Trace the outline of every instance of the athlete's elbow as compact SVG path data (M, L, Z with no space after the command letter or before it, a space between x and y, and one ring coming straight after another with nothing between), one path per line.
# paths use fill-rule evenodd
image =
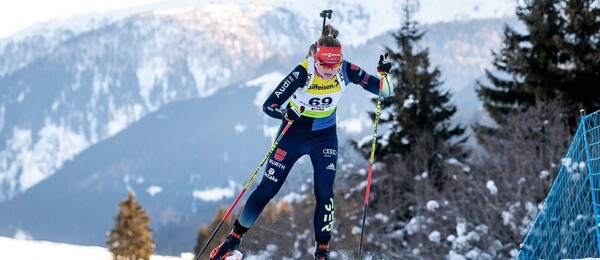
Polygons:
M275 118L279 118L281 114L281 107L277 104L275 103L265 102L262 107L263 112L269 116Z

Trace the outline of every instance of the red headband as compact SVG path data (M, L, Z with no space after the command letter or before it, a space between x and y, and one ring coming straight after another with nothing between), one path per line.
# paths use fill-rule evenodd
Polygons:
M334 47L318 46L317 49L317 57L321 62L328 63L337 63L341 61L342 59L342 48L340 47Z

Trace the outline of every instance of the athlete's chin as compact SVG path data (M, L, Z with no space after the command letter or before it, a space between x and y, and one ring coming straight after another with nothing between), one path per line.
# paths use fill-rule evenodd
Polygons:
M327 80L332 79L335 75L335 73L324 73L323 75L323 79Z

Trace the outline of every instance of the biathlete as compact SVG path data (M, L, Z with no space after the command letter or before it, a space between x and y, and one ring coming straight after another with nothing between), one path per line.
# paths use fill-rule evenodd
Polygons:
M391 64L386 55L381 55L377 69L379 77L372 76L358 66L343 59L341 42L337 39L339 32L328 23L317 42L311 46L308 57L292 70L279 84L266 100L262 107L265 114L282 121L279 133L289 122L293 122L269 158L261 182L249 197L231 232L222 243L211 251L210 259L224 259L239 247L243 236L255 222L267 204L279 191L296 161L302 156L308 154L313 165L314 193L316 200L314 215L314 232L316 244L314 255L315 259L329 259L329 245L334 217L334 191L333 187L336 174L338 153L338 142L336 128L336 107L349 83L353 83L378 96L380 89L380 77L384 78L381 97L390 97L394 92L388 74L391 69Z

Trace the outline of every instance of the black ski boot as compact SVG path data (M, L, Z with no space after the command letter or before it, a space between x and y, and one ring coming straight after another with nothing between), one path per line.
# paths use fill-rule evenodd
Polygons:
M225 241L211 251L210 256L210 260L219 260L224 259L230 255L231 255L233 251L237 249L241 243L242 237L243 236L236 233L232 230L230 234L226 237Z
M328 243L326 244L317 243L314 254L315 258L313 259L318 260L330 260L329 244Z

